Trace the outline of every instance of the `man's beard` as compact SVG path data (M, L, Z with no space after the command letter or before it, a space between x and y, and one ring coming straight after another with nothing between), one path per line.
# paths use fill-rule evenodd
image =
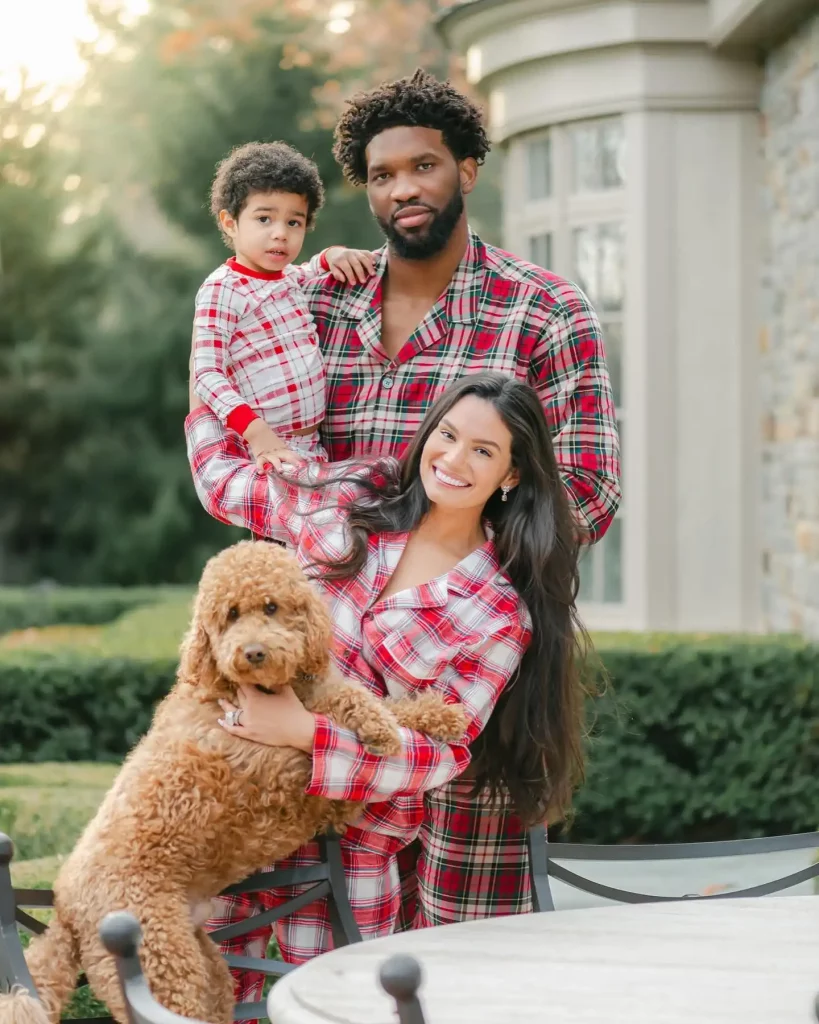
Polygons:
M391 251L401 259L424 261L438 255L447 246L464 211L464 200L460 188L457 188L446 206L441 211L433 211L433 216L427 228L418 234L407 234L399 231L393 221L376 218L380 228L387 239ZM420 204L409 204L416 207Z

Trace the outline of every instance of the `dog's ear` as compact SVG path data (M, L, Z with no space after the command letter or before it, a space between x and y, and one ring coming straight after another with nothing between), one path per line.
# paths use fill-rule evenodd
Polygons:
M195 611L193 620L182 642L178 675L179 680L209 693L215 691L218 686L219 675L208 635Z
M318 675L326 671L329 664L330 648L333 638L330 616L323 603L317 595L311 593L301 608L301 622L305 637L305 657L302 666L302 671L309 675Z

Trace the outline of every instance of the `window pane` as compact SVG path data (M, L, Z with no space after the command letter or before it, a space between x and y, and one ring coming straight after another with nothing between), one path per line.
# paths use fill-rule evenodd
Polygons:
M622 521L618 516L611 523L603 539L590 548L586 547L582 550L580 558L580 584L577 601L609 604L622 603L623 599L622 574Z
M625 132L622 118L612 118L600 123L601 159L601 187L605 189L620 188L625 184Z
M603 338L606 361L611 380L615 407L619 409L623 405L622 382L622 362L623 334L622 323L615 321L604 321L602 323Z
M595 122L588 122L574 125L570 127L572 162L572 183L574 192L597 190L599 186L599 164L598 131Z
M622 311L624 297L625 243L623 224L619 222L611 222L575 229L573 233L574 255L574 274L577 282L590 299L600 313Z
M615 517L604 537L599 543L603 560L603 602L608 603L618 603L623 601L622 580L622 520Z
M595 548L584 547L581 551L579 562L579 580L578 601L590 602L595 600L595 587L594 582L596 555Z
M580 122L569 127L572 157L572 192L597 191L623 187L625 179L625 133L622 118L614 117L595 121Z
M545 233L535 236L530 236L529 241L529 258L531 262L545 269L550 269L552 261L552 237L551 233Z
M574 262L574 275L578 284L596 307L598 303L598 258L599 252L596 226L574 229L573 234Z
M625 252L624 230L622 223L614 222L599 225L598 232L600 276L598 280L600 308L604 311L621 311L623 306L624 286Z
M551 141L549 135L530 141L527 145L527 191L529 200L537 200L550 197L552 192Z

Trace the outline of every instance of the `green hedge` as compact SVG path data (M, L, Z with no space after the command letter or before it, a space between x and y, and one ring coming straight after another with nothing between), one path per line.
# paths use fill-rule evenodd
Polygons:
M816 829L819 824L819 649L788 638L642 637L633 639L600 637L597 649L613 684L599 704L590 748L588 778L577 799L571 838L590 842L651 841L738 837ZM0 761L119 760L148 726L152 708L172 683L176 660L107 659L65 654L42 655L5 652L0 662Z
M132 609L160 603L190 592L190 588L174 587L114 588L68 588L43 586L28 588L0 588L0 635L16 630L57 625L102 625L113 621Z
M154 706L169 690L174 678L177 661L125 659L85 656L79 653L39 654L32 652L5 652L0 662L0 763L51 761L119 761L148 728Z
M646 637L630 651L621 644L599 644L598 651L612 682L612 689L600 703L590 745L587 779L576 800L571 839L590 842L650 841L662 842L750 837L818 829L819 820L819 649L791 638L692 637L687 639Z

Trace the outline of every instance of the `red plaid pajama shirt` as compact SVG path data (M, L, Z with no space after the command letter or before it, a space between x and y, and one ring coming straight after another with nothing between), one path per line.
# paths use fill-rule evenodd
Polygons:
M242 434L252 420L260 416L281 437L290 439L294 433L316 428L314 433L299 436L294 443L303 453L318 459L326 458L317 430L325 415L325 370L318 344L315 323L301 286L311 278L328 270L323 253L307 264L287 267L284 272L268 273L253 270L238 263L235 257L218 267L204 282L196 295L193 344L193 389L223 424Z
M364 285L343 286L327 275L306 283L305 291L316 325L327 374L327 396L322 438L332 461L379 452L400 455L416 431L428 407L452 381L467 373L493 368L528 382L538 390L551 429L556 455L580 531L589 543L602 537L621 501L619 443L599 321L585 296L575 285L470 236L469 248L450 285L395 359L390 359L380 346L382 281L387 261L384 249L377 253L377 274ZM456 780L426 795L426 809L419 840L399 853L403 897L399 927L525 912L531 909L525 829L508 807L490 807L471 797L468 781Z
M379 453L401 456L432 402L461 375L492 369L528 382L538 391L551 430L555 453L580 532L587 543L600 539L611 521L620 502L620 453L614 408L599 320L585 295L574 284L487 244L471 233L467 251L448 288L395 358L390 360L380 345L382 282L387 265L386 249L376 253L377 273L364 285L347 287L326 276L315 278L304 287L316 323L327 374L326 416L320 432L331 461ZM419 841L400 855L404 901L399 928L421 923L444 923L531 910L525 828L509 808L483 806L469 797L469 783L455 782L427 796L427 816Z
M402 901L396 855L418 835L425 818L424 792L439 789L463 773L470 761L469 746L485 725L499 697L516 670L530 637L530 620L525 606L499 567L491 539L448 573L423 585L379 599L405 548L407 534L372 536L365 566L353 580L329 581L312 563L316 557L337 561L347 552L345 505L362 491L354 481L312 490L258 472L238 435L223 430L213 413L203 408L187 417L187 442L196 490L205 508L216 518L288 544L326 599L334 625L335 660L343 676L357 679L378 695L404 696L432 687L464 707L470 724L462 743L444 744L408 729L402 730L403 753L393 758L369 754L353 733L318 715L308 794L367 802L361 817L345 834L342 844L351 904L365 938L392 932ZM325 903L290 915L278 924L277 934L284 957L299 963L332 947ZM210 926L219 927L286 899L293 891L222 900L223 915ZM263 931L239 938L230 948L261 952L268 935ZM262 979L252 976L243 978L236 998L242 1001L256 996ZM301 470L315 480L336 473L339 468L314 465ZM317 854L312 843L285 864L314 862Z

